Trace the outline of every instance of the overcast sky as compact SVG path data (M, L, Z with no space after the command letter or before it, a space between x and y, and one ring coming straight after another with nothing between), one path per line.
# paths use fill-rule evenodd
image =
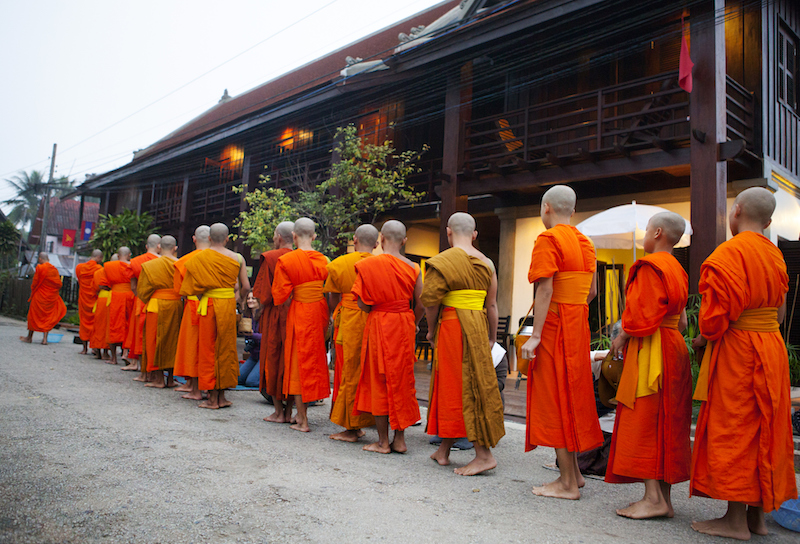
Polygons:
M224 0L139 0L133 3L114 0L27 0L19 2L3 1L0 10L0 54L3 82L0 90L0 181L23 170L48 170L53 143L57 143L56 174L83 182L86 173L101 173L130 162L134 150L144 148L217 103L226 87L232 97L437 3L441 0ZM0 201L14 196L4 181L0 182Z

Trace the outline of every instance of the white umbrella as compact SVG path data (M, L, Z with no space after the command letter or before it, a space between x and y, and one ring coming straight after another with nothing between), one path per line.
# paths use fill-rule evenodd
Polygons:
M607 249L633 249L635 261L637 246L643 249L643 240L648 222L652 216L658 213L670 211L657 206L643 205L634 202L614 207L599 213L578 224L576 228L585 235L591 238L596 247ZM689 245L692 232L691 224L687 220L684 234L675 247L684 247Z

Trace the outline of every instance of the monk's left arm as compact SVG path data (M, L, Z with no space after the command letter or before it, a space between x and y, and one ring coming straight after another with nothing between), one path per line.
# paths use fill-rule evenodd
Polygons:
M787 305L786 294L784 294L783 297L783 301L781 305L778 309L778 322L780 323L784 321L786 313Z
M418 326L421 319L426 310L424 306L421 301L421 296L423 287L422 276L420 273L417 277L414 293L414 305L415 321L415 325Z
M497 276L495 272L492 277L492 281L485 300L485 307L487 311L488 325L488 329L490 346L493 346L496 341L498 322L498 311L496 299L497 291Z
M133 293L138 297L137 288L138 290L138 278L134 276L132 276L130 282Z
M688 319L685 308L684 308L680 315L678 327L678 330L682 333L687 328L688 324Z
M365 303L364 302L359 296L356 296L357 304L360 310L366 313L370 313L372 306Z
M342 297L341 293L335 292L327 292L327 297L329 313L333 314L334 311L341 301L341 297Z
M596 267L592 278L592 282L590 287L590 291L587 297L587 304L591 303L597 295L598 290L597 289L597 271Z
M244 259L243 258L240 264L239 275L240 292L239 293L242 301L243 299L245 302L250 291L250 284L245 265Z

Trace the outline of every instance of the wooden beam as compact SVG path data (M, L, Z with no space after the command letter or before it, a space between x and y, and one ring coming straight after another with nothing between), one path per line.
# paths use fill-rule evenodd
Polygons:
M717 147L717 161L726 161L735 159L744 154L746 148L746 144L744 140L733 140L719 143Z
M531 172L535 171L538 167L537 163L533 162L527 161L519 157L515 157L515 163L519 168L527 170Z
M566 164L566 160L563 159L552 153L548 151L546 154L546 159L552 164L558 167L562 167Z
M578 148L577 152L580 157L584 160L590 162L595 162L596 158L592 153L587 150L582 148Z
M188 214L188 199L189 177L188 173L184 175L182 187L181 200L181 205L179 221L179 228L178 239L179 249L182 249L183 255L193 250L187 239L186 234ZM180 248L182 244L184 247Z
M467 199L460 195L458 173L463 162L464 128L464 119L468 118L469 110L462 105L468 103L467 98L471 99L471 88L472 84L471 63L467 63L459 72L451 73L448 78L445 96L445 107L442 180L440 195L441 199L440 212L440 251L446 250L449 246L446 231L446 221L454 212L467 210Z
M614 144L614 148L617 153L625 157L630 157L631 155L630 150L628 149L624 146L620 144Z

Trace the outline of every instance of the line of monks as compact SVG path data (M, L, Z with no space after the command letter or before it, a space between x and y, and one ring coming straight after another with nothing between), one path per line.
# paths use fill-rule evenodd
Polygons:
M625 361L616 397L618 407L606 478L609 483L644 482L644 498L616 512L633 519L674 516L670 486L690 479L690 494L729 501L725 517L691 525L699 532L744 540L767 531L763 516L797 495L790 416L788 358L778 324L785 314L788 277L782 255L763 234L775 208L775 198L765 189L751 187L738 195L728 216L733 238L719 246L702 266L699 289L703 297L695 349L705 349L694 398L703 401L691 449L692 381L688 351L680 331L685 328L689 278L671 252L686 227L681 216L667 211L651 218L644 241L646 253L630 270L621 333L612 343L611 352ZM360 225L353 238L354 251L331 261L312 248L316 225L306 217L276 227L271 251L264 252L252 294L261 302L261 391L273 399L275 411L264 421L289 424L295 431L310 432L306 406L331 394L324 334L332 322L336 357L330 420L344 429L329 438L357 443L367 427L376 426L379 440L362 449L383 454L408 450L403 431L420 420L413 373L417 324L425 313L434 350L426 433L443 438L432 458L439 465L449 465L452 442L464 436L475 445L475 458L454 473L473 476L497 467L491 450L505 433L502 403L490 354L497 331L497 277L494 264L472 245L478 234L472 216L459 212L448 218L447 233L451 248L426 261L424 283L419 267L401 254L407 231L400 221L386 221L380 232L371 225ZM175 238L150 236L146 253L133 259L125 246L104 266L99 251L76 270L81 288L81 339L99 358L105 349L112 364L117 362L117 347L126 348L129 365L149 387L171 387L173 375L187 378L183 398L206 400L198 406L215 409L230 406L223 392L237 385L236 305L250 290L243 257L226 249L228 227L217 224L194 231L195 250L178 259ZM602 445L589 362L588 304L596 295L596 257L592 242L569 224L577 203L573 189L555 185L542 196L541 217L547 230L535 240L528 278L535 286L533 336L522 346L522 356L531 360L527 383L526 451L542 446L555 447L560 475L554 482L533 488L534 495L577 500L584 483L575 454ZM33 294L28 328L33 332L44 314L61 311L34 301L47 285L42 278ZM383 253L372 255L379 242Z

